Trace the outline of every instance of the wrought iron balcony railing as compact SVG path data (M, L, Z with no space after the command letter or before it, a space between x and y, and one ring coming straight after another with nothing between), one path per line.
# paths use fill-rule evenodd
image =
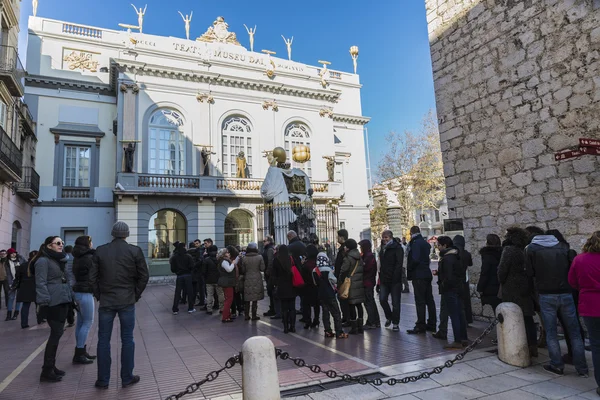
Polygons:
M21 182L17 184L17 193L21 196L27 199L37 199L39 196L39 192L40 178L38 174L33 167L23 167L23 170Z
M21 151L8 135L2 127L0 127L0 180L7 182L16 182L20 181L22 173L22 153Z
M11 94L16 97L22 97L24 94L24 78L26 74L18 55L17 48L10 46L0 45L0 79L4 82Z

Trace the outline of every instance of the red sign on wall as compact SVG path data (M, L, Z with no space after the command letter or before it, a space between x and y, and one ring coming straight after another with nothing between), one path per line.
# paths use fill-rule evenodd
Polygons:
M585 154L587 154L579 150L566 150L555 153L555 160L557 161L569 159L579 157Z
M596 139L580 138L579 141L580 146L585 147L596 147L600 148L600 140Z
M600 147L584 147L582 146L579 148L580 152L587 154L600 156Z

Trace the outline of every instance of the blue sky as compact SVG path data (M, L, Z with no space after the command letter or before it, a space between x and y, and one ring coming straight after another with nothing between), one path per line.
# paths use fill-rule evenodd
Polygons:
M278 2L243 0L170 0L133 0L136 7L148 5L144 23L144 33L166 36L185 36L182 20L177 10L187 14L194 10L190 37L200 36L218 15L222 15L245 47L249 47L244 25L258 26L255 38L255 49L271 49L284 58L287 50L281 36L294 36L293 60L316 66L318 60L324 59L333 62L330 68L351 72L353 67L348 50L352 44L360 47L358 72L361 78L363 115L373 117L368 126L372 170L385 150L385 137L391 131L417 130L422 117L431 109L435 109L435 103L428 42L424 0L338 0L318 1L314 0L294 1L286 0ZM112 29L119 29L118 23L136 24L137 17L130 4L132 0L39 0L38 16ZM32 12L31 0L22 0L20 46L25 46L27 19Z

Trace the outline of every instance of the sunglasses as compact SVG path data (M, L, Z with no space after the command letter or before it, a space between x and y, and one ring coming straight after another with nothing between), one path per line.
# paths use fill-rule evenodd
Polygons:
M61 246L65 243L64 242L59 241L51 243L54 245Z

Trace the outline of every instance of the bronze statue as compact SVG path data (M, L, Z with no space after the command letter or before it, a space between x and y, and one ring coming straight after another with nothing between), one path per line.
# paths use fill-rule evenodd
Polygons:
M237 156L236 160L237 170L236 174L236 178L247 178L247 162L245 157L245 153L242 151L240 151Z
M217 154L213 152L211 152L208 148L204 147L203 147L201 151L202 162L203 168L203 176L209 176L210 174L210 158L212 154Z
M328 181L330 182L334 182L335 178L335 164L336 164L334 156L324 156L324 157L327 161L326 165L328 173Z
M133 171L134 159L134 155L136 146L135 143L128 143L127 147L124 148L125 164L125 172L130 173L134 172Z

